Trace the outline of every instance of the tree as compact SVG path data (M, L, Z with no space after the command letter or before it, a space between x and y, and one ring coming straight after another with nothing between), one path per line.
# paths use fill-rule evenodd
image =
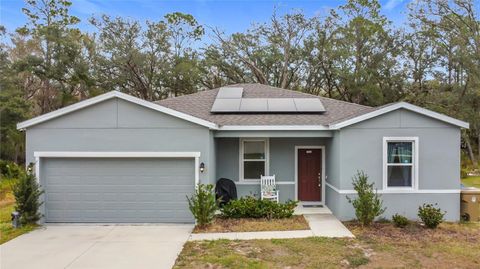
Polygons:
M198 23L192 15L179 12L165 14L167 30L169 34L169 40L170 48L173 48L173 52L169 57L168 69L165 78L165 84L169 92L174 96L185 94L193 93L198 90L201 79L201 71L198 56L195 50L191 47L196 41L200 40L205 33L203 26Z
M28 22L24 27L17 29L17 33L24 38L31 38L38 46L38 52L26 56L16 62L18 72L28 72L40 81L39 89L34 95L39 107L41 113L45 113L63 106L70 103L75 100L75 96L87 86L92 85L88 78L88 70L81 59L83 46L82 43L85 37L80 31L72 27L79 22L78 18L69 14L69 9L71 2L64 0L28 0L26 7L22 9L23 13L27 16Z
M475 10L473 1L467 0L443 1L423 0L410 5L410 19L426 31L422 32L423 39L428 39L435 54L434 61L430 68L434 78L429 83L432 88L428 96L421 99L416 98L412 100L432 109L470 122L470 129L462 132L462 136L467 154L474 165L480 158L480 25L479 16ZM473 153L477 151L477 159ZM477 143L477 150L473 148Z
M297 86L300 82L301 77L303 40L312 28L313 23L313 19L308 19L299 11L295 11L282 16L278 16L275 11L269 24L255 25L245 33L236 33L226 37L223 32L218 29L213 29L216 44L207 48L206 53L207 63L213 64L224 79L226 79L226 83L245 82L255 82L283 88L291 88ZM216 58L220 55L221 59Z
M401 54L399 38L400 34L390 30L391 24L380 12L380 5L377 1L349 0L346 4L340 7L338 12L331 10L330 15L323 21L317 24L313 35L308 38L306 44L307 49L306 68L308 76L305 90L308 92L325 93L330 97L367 105L378 105L400 100L405 94L404 83L406 75L399 61Z
M13 188L13 193L16 199L16 203L15 210L19 212L21 215L20 219L23 224L29 224L37 222L41 218L41 214L39 212L39 208L43 203L39 199L43 193L40 189L40 187L35 177L32 173L26 173L20 177L16 183Z
M141 26L138 21L128 20L121 18L111 18L104 14L100 19L93 18L89 21L98 28L99 32L98 38L96 39L95 66L99 84L106 90L119 90L146 100L152 100L168 96L162 85L162 77L166 64L166 60L165 56L168 49L166 26L162 23L147 23L148 29L146 33L142 32Z
M9 160L19 163L24 161L25 144L24 143L24 134L16 130L16 123L25 120L30 116L30 111L31 104L25 97L19 86L18 88L18 81L16 73L12 66L8 53L8 47L4 44L0 44L0 119L1 123L0 128L0 159ZM5 29L0 26L0 35L5 35Z
M126 19L118 17L114 18L104 15L99 18L93 18L89 21L99 30L95 55L97 80L102 88L109 90L120 90L147 100L156 100L188 93L192 93L199 89L200 71L197 54L191 47L192 42L199 39L203 33L203 29L190 14L174 13L165 15L166 21L153 22L147 21L145 30L139 21Z

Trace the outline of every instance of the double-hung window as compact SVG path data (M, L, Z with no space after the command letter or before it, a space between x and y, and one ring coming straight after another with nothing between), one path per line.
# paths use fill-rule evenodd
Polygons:
M384 189L399 189L412 190L417 189L418 165L418 137L385 137L383 149L384 153Z
M240 180L260 180L261 175L268 175L268 139L240 139Z

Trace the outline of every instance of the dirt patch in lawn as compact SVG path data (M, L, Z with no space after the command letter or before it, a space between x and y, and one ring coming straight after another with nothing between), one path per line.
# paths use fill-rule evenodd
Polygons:
M302 215L295 215L290 218L280 219L253 219L248 218L234 219L216 218L212 224L208 226L204 227L195 227L193 233L204 233L227 232L243 232L266 231L276 231L299 230L310 230L308 223Z
M353 248L347 248L348 240L332 239L328 238L310 237L312 238L294 239L284 239L262 240L230 241L226 240L206 241L187 242L183 250L176 263L174 268L332 268L341 267L341 263L345 264L349 263L348 259L356 264L361 264L365 262L363 254L361 250Z
M296 239L253 240L237 241L221 240L188 242L176 262L175 268L436 268L480 268L480 223L463 224L451 223L445 223L435 230L427 229L416 223L403 229L397 228L389 223L377 223L368 228L363 228L355 223L344 223L357 237L353 239L341 238L324 238L316 237Z
M480 224L476 223L446 223L442 224L436 229L428 229L417 223L413 223L404 228L398 228L389 223L376 223L371 227L366 228L361 226L356 223L345 223L362 245L370 247L373 250L368 268L373 267L439 268L480 268Z

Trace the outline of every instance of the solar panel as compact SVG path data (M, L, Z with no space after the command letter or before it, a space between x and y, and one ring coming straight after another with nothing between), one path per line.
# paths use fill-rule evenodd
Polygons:
M293 98L269 98L268 100L267 98L268 106L268 112L297 112Z
M239 87L221 87L218 92L216 98L219 99L224 99L228 98L228 99L232 98L237 99L242 98L243 92L243 88Z
M326 110L325 109L323 105L319 99L315 98L294 98L294 100L297 112L323 112Z
M266 98L242 98L241 101L240 108L240 112L264 112L268 111L268 107L267 100Z
M243 94L243 88L239 87L221 87L219 90L211 110L214 113L246 113L250 112L267 113L298 113L307 112L305 113L325 112L325 109L320 99L316 98L242 98Z
M241 99L216 99L212 107L211 112L237 112L239 111Z

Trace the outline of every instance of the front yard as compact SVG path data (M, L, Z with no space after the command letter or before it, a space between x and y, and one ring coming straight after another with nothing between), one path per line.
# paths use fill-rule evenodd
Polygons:
M389 223L375 223L371 228L362 228L354 223L344 223L355 235L356 239L336 239L315 237L300 239L288 239L233 241L224 240L188 242L177 260L175 268L329 268L344 267L379 268L390 267L413 268L480 268L480 223L461 224L445 223L435 230L426 229L417 224L413 224L403 229L397 228Z
M11 224L11 214L14 210L15 200L13 195L11 189L13 182L10 180L4 180L6 179L0 181L0 245L18 236L30 231L36 227L33 225L29 225L22 227L18 229L14 229Z
M473 187L480 188L480 176L468 176L470 177L463 178L462 181L463 184L468 187Z

